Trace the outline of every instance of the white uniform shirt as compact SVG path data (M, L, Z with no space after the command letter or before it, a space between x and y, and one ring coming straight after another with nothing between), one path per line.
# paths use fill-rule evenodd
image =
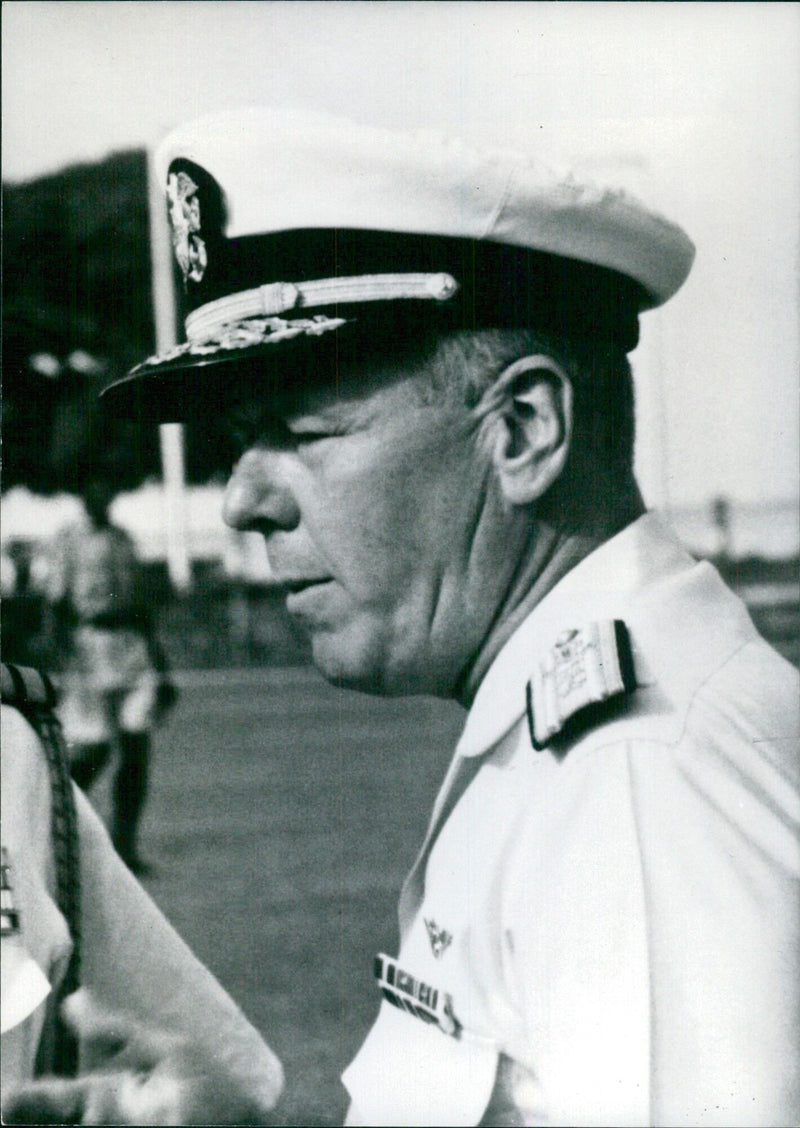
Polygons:
M76 789L81 875L81 983L103 1007L126 1014L148 1025L186 1035L207 1051L209 1059L227 1067L232 1076L241 1076L249 1089L274 1098L280 1086L280 1068L273 1054L211 973L198 961L115 853L102 822L81 792ZM13 908L20 920L17 935L2 937L3 998L2 1089L31 1079L49 992L57 987L71 953L71 940L65 921L54 900L55 877L51 845L51 796L48 769L37 735L22 714L2 705L2 844Z
M585 559L554 588L506 644L483 680L436 805L425 844L401 896L399 969L446 997L461 1029L457 1038L383 1001L377 1022L343 1079L353 1099L348 1124L604 1124L795 1124L798 1117L800 845L799 841L797 672L759 638L743 606L708 563L694 563L653 515L645 516ZM526 685L563 631L603 619L624 620L631 638L637 686L613 719L588 726L566 745L533 749L526 710Z

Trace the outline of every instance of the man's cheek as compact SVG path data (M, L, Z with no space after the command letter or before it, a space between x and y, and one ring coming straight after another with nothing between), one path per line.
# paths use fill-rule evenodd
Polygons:
M377 588L384 589L392 585L392 576L399 572L413 537L413 509L407 506L386 508L368 497L354 506L352 498L329 498L321 508L320 516L311 530L312 538L330 563L334 574L353 594L361 598Z
M346 687L360 689L369 692L381 692L387 650L392 649L387 644L385 624L376 617L355 609L351 605L348 610L324 624L311 625L310 632L312 658L315 666L325 677Z

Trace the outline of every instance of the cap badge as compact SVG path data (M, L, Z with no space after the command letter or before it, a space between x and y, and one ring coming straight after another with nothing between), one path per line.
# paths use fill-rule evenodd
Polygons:
M425 923L434 957L439 960L452 941L452 935L444 929L439 929L435 921L425 918Z
M167 186L172 242L176 258L182 270L184 285L189 278L196 283L202 280L207 264L207 254L204 240L198 234L201 228L200 203L197 195L198 187L188 174L181 172L169 174Z

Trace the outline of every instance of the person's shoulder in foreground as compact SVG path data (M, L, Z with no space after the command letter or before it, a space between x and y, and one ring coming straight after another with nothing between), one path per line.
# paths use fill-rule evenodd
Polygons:
M103 825L81 792L71 785L57 743L46 744L56 734L47 682L33 670L3 666L2 722L3 979L2 1079L4 1123L158 1123L262 1123L275 1105L282 1087L281 1065L221 986L192 954L114 852ZM64 890L63 852L69 849L70 818L67 802L75 819L76 864L66 871L71 888ZM71 994L64 1005L65 1025L51 1003L62 998L62 979L76 970L71 957L79 944L79 971L70 981ZM66 1060L51 1044L54 1037L75 1041L79 1062ZM63 782L70 788L69 798L55 795ZM74 915L62 901L76 898ZM52 1068L65 1076L43 1075Z
M688 277L695 250L683 230L623 191L556 171L537 157L484 151L430 134L400 134L312 115L255 109L218 115L174 132L159 152L174 249L185 287L186 343L148 360L104 392L110 409L166 421L214 413L227 417L241 449L224 501L229 525L262 533L289 612L308 631L315 665L336 683L385 694L431 693L459 700L471 710L421 852L400 899L400 954L379 956L374 970L384 998L376 1025L343 1079L353 1099L350 1119L375 1124L763 1124L792 1123L798 1118L798 834L796 674L759 639L744 609L708 564L696 564L645 509L633 470L635 411L629 354L638 342L640 316L670 299Z

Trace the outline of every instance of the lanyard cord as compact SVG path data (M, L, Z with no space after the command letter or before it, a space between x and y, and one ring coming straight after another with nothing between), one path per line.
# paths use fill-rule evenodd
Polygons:
M3 698L21 711L36 731L47 761L51 787L51 833L56 882L56 903L67 924L72 942L72 950L67 968L59 986L48 1002L48 1020L37 1053L35 1071L37 1075L50 1072L65 1076L75 1075L78 1065L78 1043L74 1035L62 1020L60 1012L62 1001L79 987L81 956L80 884L79 840L76 810L67 752L61 726L52 709L55 693L49 679L32 670L3 663ZM5 692L9 681L13 687L13 693Z

